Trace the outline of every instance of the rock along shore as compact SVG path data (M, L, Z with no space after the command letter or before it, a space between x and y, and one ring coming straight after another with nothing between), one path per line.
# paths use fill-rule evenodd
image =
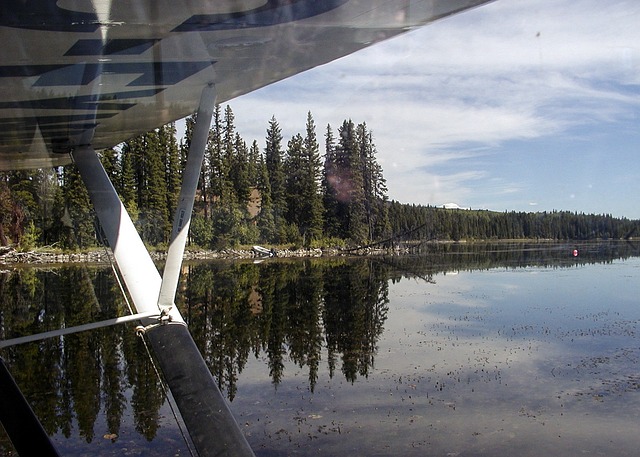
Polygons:
M62 253L44 250L30 251L18 251L11 247L0 247L0 264L54 264L83 262L84 263L110 263L111 252L106 249L100 249L79 253ZM404 253L404 250L364 248L352 250L343 250L336 248L329 248L317 249L298 249L294 250L284 249L271 249L274 258L303 258L341 256L353 256L388 255ZM220 251L202 250L187 250L184 254L184 260L240 259L266 259L270 257L251 249L225 249ZM163 261L166 257L166 251L155 251L150 253L154 260Z

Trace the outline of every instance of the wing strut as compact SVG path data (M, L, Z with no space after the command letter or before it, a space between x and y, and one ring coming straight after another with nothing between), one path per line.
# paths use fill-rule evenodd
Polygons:
M203 91L176 213L172 238L162 279L98 158L91 146L78 148L72 154L95 208L119 269L138 313L150 311L161 311L162 321L150 319L142 321L146 328L145 333L197 451L200 456L250 456L254 455L194 342L177 308L173 306L198 178L215 103L215 88L209 85Z
M161 309L165 309L173 305L178 284L180 271L189 228L196 191L205 151L216 98L215 86L211 85L203 90L201 97L200 104L188 154L186 166L183 172L183 180L176 210L170 244L168 250L158 304Z

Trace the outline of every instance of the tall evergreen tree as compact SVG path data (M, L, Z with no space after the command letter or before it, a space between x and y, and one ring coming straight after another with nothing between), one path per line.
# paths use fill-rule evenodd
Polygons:
M285 218L288 224L293 225L299 232L295 235L299 235L300 231L304 231L302 226L305 225L304 204L302 196L303 190L304 169L303 158L303 137L299 134L295 134L288 143L287 152L284 163L285 189L285 198L287 211Z
M9 243L9 235L11 231L11 224L13 208L13 199L8 185L5 179L6 174L1 172L0 177L0 246L7 246Z
M249 178L249 151L246 144L238 132L236 133L233 145L233 154L230 161L229 178L231 182L235 197L234 201L237 201L241 208L246 209L248 205L251 189Z
M224 112L224 124L222 140L222 155L221 174L223 177L223 185L221 199L223 204L235 202L234 193L234 186L231 177L231 169L234 158L236 145L235 116L230 106L227 105Z
M136 168L137 160L135 154L138 152L127 142L122 145L120 157L120 176L118 180L120 189L119 191L120 197L131 218L135 222L138 220L139 212L137 200L138 190L137 191Z
M169 214L166 175L164 160L166 154L163 149L158 130L146 134L146 179L144 191L146 205L143 210L143 217L146 224L143 225L143 236L146 241L155 244L168 241L168 239L171 229Z
M304 169L304 183L302 198L305 204L304 208L306 233L308 233L307 239L317 239L322 236L323 222L323 209L322 195L320 189L322 177L322 166L317 139L315 124L311 112L307 114L306 133L303 145Z
M257 187L260 194L260 210L257 217L257 225L259 232L261 241L266 242L275 242L277 234L273 214L273 207L272 203L270 182L268 172L264 159L261 155L258 163L259 177Z
M335 140L331 126L327 125L325 136L325 148L324 163L322 179L322 189L324 213L324 231L327 236L338 237L342 236L340 211L341 207L339 199L338 189L340 185L340 176L338 169Z
M226 170L223 161L223 123L219 104L216 105L213 116L213 120L209 135L209 140L207 144L207 152L209 167L209 178L211 190L212 201L217 201L222 197L226 179Z
M257 141L254 139L249 150L247 169L247 175L250 187L253 188L257 188L260 177L260 173L259 164L261 155L259 146Z
M373 137L371 132L367 130L366 124L362 123L356 128L357 139L363 178L364 203L368 230L368 239L371 240L381 239L389 235L388 211L386 203L387 199L386 181L383 176L381 167L377 161L376 156L377 152L373 141Z
M287 215L288 222L296 226L305 243L322 236L322 197L319 191L321 172L321 166L319 154L319 147L316 140L315 127L310 111L307 117L306 134L304 138L299 134L295 135L288 144L287 154L285 162L285 172Z
M42 241L46 244L50 244L57 241L55 230L56 223L55 216L55 206L58 195L61 191L58 180L58 176L55 169L42 169L37 172L41 177L39 181L39 206L40 204L39 218L35 226L35 233L33 233L32 242ZM40 239L36 239L35 235L41 234Z
M343 194L339 199L344 208L345 219L343 227L343 237L348 238L359 244L367 240L368 233L366 219L366 212L364 204L364 193L361 160L357 143L354 123L350 120L345 120L338 131L338 144L336 150L336 159L340 181L339 193Z
M14 172L2 172L0 182L0 244L4 246L10 243L20 244L26 229L26 217L25 210L22 203L12 189L12 184L16 184Z
M181 172L180 153L176 138L176 127L174 121L160 128L158 132L161 151L164 152L164 166L166 187L167 207L170 224L174 215L177 206L181 185Z
M122 150L124 158L131 159L134 171L135 189L137 194L136 205L139 210L138 227L144 240L150 243L155 244L166 241L171 228L169 216L165 164L166 153L162 147L158 129L144 134L125 143ZM130 165L123 163L123 179L125 170L129 174L127 167ZM128 191L123 190L123 194L128 198Z
M279 235L280 241L285 241L286 237L285 217L286 211L285 186L285 178L283 168L282 134L281 129L274 115L269 122L269 126L267 130L265 154L265 162L268 174L272 200L274 224Z
M75 165L68 165L64 167L62 190L63 205L59 207L60 215L59 213L57 219L61 221L66 228L64 231L62 242L63 246L71 248L82 248L95 245L95 233L94 216L93 211L86 188Z
M39 194L42 177L42 173L38 171L34 172L26 170L16 170L8 173L9 178L8 182L15 204L16 215L15 224L16 243L22 244L22 237L29 228L39 221L40 217L40 198Z
M113 148L109 148L102 151L99 156L104 169L108 176L114 186L115 190L119 193L121 192L121 185L120 178L121 174L120 165L119 155L117 151Z
M185 131L184 138L182 142L180 151L181 163L181 169L185 169L188 152L190 148L193 134L195 127L197 117L195 113L185 118Z

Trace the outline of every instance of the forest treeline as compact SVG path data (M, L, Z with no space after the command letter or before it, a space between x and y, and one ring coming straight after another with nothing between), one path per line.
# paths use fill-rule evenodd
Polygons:
M303 133L296 134L285 143L278 121L273 116L268 123L263 146L254 139L249 145L236 130L234 113L228 104L223 110L219 105L215 110L201 173L190 233L191 243L203 248L220 249L237 245L262 244L293 244L299 246L362 245L385 241L387 245L402 240L520 239L565 239L624 238L636 234L640 222L606 215L592 215L561 211L531 213L455 210L389 201L383 171L378 161L372 132L366 124L345 120L335 131L329 124L320 140L312 114L308 113ZM54 245L66 248L85 248L100 244L95 216L86 191L74 165L45 170L4 172L0 174L0 245L17 245L23 249ZM183 138L178 139L174 122L100 153L102 162L123 202L147 245L162 246L168 242L185 162L196 117L188 117Z

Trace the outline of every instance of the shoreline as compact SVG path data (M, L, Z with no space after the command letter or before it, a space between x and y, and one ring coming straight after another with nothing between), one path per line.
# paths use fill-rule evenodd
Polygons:
M395 255L408 253L410 249L384 249L364 248L352 250L343 250L335 248L313 249L273 249L274 256L266 256L252 249L225 249L218 251L201 249L197 250L185 250L183 258L184 261L215 260L265 260L271 258L307 258L353 256L384 255ZM0 266L61 264L70 263L84 263L107 264L111 263L112 253L108 248L90 250L85 252L69 253L63 253L43 250L19 251L12 248L0 248ZM155 261L161 261L166 260L167 251L151 251L150 256Z
M365 247L348 249L332 248L270 249L272 256L267 255L251 248L236 249L232 248L220 250L190 249L184 251L183 261L230 260L266 260L272 258L301 258L378 256L383 255L403 255L411 253L414 247L410 244L403 247L385 248ZM12 247L5 246L0 248L0 267L39 265L49 265L77 263L110 264L112 260L112 252L107 248L98 248L82 252L65 253L44 249L39 249L28 251L18 251ZM518 243L581 243L615 241L622 240L574 240L526 239L506 239L502 240L462 240L458 241L442 240L431 240L426 244ZM161 262L165 260L167 255L167 251L151 251L150 256L155 261Z

